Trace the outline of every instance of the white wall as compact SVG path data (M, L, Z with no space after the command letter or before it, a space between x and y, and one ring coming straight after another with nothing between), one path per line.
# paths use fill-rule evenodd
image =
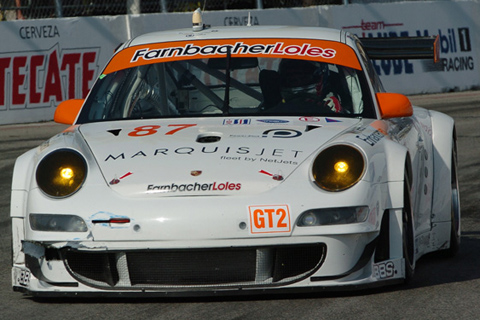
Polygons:
M117 45L131 37L146 32L187 27L191 27L191 13L171 13L126 16L53 19L0 22L0 34L2 41L0 56L0 124L23 123L51 120L56 106L61 100L84 97L110 57ZM360 36L441 35L442 62L436 65L428 61L396 60L374 63L387 90L406 94L431 93L455 90L466 90L480 86L480 73L478 67L480 59L478 33L479 29L480 3L476 1L437 1L433 2L405 2L399 3L335 6L323 6L306 8L250 10L253 25L298 25L342 28ZM204 12L204 23L214 26L246 25L249 11L245 10Z

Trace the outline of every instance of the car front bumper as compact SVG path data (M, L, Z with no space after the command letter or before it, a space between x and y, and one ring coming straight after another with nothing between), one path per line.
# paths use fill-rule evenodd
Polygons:
M238 246L242 241L231 241L231 246L209 246L204 242L201 246L177 249L160 249L161 243L150 242L137 244L138 248L132 248L132 243L48 243L23 242L26 264L15 264L12 269L12 279L14 290L28 293L35 296L102 295L188 296L253 294L267 292L275 292L329 290L360 288L384 285L385 281L400 282L404 279L403 258L375 262L375 250L378 238L375 232L369 234L308 237L286 241L288 238L266 241L250 246Z

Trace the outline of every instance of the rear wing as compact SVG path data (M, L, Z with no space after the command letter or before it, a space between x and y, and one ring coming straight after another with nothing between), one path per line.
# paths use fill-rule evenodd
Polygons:
M369 58L374 60L377 59L381 60L390 59L432 59L436 62L438 62L440 58L440 47L438 43L440 37L436 36L427 36L423 37L403 37L381 38L359 38Z

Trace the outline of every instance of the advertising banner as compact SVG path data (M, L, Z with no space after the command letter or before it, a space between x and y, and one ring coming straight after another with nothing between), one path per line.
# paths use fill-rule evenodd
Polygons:
M476 35L480 29L480 2L468 2L438 1L436 2L394 3L387 4L351 5L342 7L332 6L327 9L319 8L320 15L329 15L329 27L342 29L355 34L359 37L380 37L439 36L440 52L441 61L435 65L432 61L422 60L385 60L373 62L387 91L393 91L405 94L434 93L456 90L467 90L480 87L480 73L479 69L480 57L480 44Z
M137 35L149 32L192 27L192 13L159 13L121 16L9 21L0 22L0 32L2 39L0 54L0 124L26 123L52 120L56 106L63 100L75 98L84 98L119 44ZM203 13L203 23L212 27L227 26L286 25L329 27L339 28L362 37L393 37L438 35L440 40L441 61L436 64L426 60L376 60L374 65L388 91L410 94L433 93L476 88L480 87L480 43L476 35L480 29L480 3L471 1L437 1L433 2L410 2L367 4L358 4L282 9L214 11Z
M7 22L0 22L0 31L2 39L2 47L0 53L0 124L37 122L52 120L55 108L62 100L85 97L106 61L110 58L116 46L126 39L125 25L125 17L115 17L113 18L81 18L30 20Z

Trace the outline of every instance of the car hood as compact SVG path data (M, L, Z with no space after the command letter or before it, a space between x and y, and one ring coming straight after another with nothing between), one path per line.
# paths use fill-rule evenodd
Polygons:
M293 118L271 119L251 118L247 119L233 118L138 120L84 124L79 127L79 131L88 145L105 179L113 190L124 196L153 196L218 195L236 195L255 194L267 191L286 181L293 171L312 154L333 138L346 131L359 122L359 119L297 117Z

